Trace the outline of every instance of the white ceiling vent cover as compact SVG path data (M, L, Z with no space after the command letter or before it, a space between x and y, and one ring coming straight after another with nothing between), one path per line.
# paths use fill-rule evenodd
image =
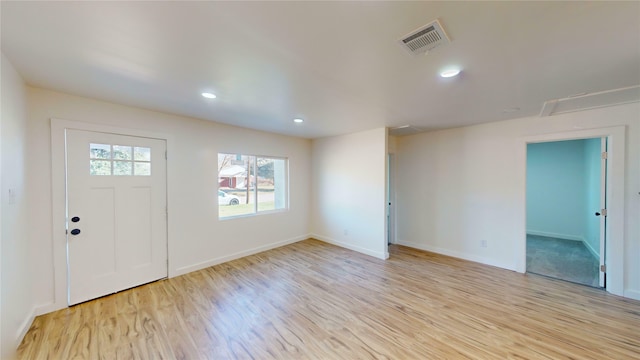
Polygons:
M399 40L400 45L413 55L418 55L423 54L441 45L450 43L450 39L444 31L439 21L436 20L411 32Z

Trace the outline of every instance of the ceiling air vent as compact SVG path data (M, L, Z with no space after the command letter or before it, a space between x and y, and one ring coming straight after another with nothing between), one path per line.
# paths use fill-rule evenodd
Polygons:
M419 28L404 36L399 42L403 48L404 48L410 53L414 55L419 55L427 52L441 45L451 43L438 20L436 20L428 24Z

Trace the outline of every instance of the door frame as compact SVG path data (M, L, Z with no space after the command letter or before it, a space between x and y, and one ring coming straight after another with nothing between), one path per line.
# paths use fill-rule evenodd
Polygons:
M520 173L522 180L521 197L522 195L521 210L523 215L522 224L526 224L526 168L527 144L544 142L606 137L608 145L608 162L606 172L607 180L606 189L607 207L608 213L607 217L605 262L607 266L607 278L606 291L619 296L624 296L624 251L625 241L624 237L625 199L625 176L626 126L615 126L617 127L599 128L561 132L522 137L519 140L520 159L522 159ZM526 273L526 226L522 226L522 235L515 248L516 271Z
M387 240L388 244L397 244L396 227L396 218L395 214L396 205L395 200L396 196L395 191L395 173L394 169L395 165L395 154L389 152L387 155Z
M600 243L599 252L600 256L599 263L599 285L606 289L606 273L602 272L600 267L604 265L606 266L606 249L607 235L606 231L607 225L607 215L599 217L600 226L599 237ZM601 156L600 163L600 167L601 171L600 176L600 209L606 209L608 205L607 196L607 183L608 179L607 176L608 158L603 159ZM600 149L601 153L608 152L608 137L600 137Z
M94 123L51 118L51 173L52 195L52 242L53 264L53 303L42 306L37 309L38 314L42 314L68 307L67 296L69 281L67 270L67 257L65 224L66 220L66 184L65 131L70 129L108 133L120 135L150 138L162 140L166 142L167 153L170 153L173 142L173 137L167 134L144 130L118 127ZM167 251L168 263L167 267L168 277L175 276L171 266L171 251L172 247L171 228L171 217L167 215ZM170 163L167 158L167 172L166 176L167 192L167 208L171 202L169 186Z

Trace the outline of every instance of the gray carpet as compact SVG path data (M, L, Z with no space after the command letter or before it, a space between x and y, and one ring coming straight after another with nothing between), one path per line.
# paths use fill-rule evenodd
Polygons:
M533 273L591 286L595 287L599 287L599 261L586 247L582 242L531 235L527 235L527 271Z

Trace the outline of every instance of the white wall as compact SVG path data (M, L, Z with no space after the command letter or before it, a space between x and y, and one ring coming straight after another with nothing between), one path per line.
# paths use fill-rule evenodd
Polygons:
M311 226L313 236L321 240L381 258L388 258L388 248L386 242L386 179L387 133L385 127L347 135L312 140L312 180L313 186L311 208L312 221Z
M585 236L586 180L583 140L562 141L527 144L527 165L526 180L527 192L526 217L528 234L583 241Z
M30 254L34 261L33 269L35 297L41 313L66 306L65 290L66 286L64 263L64 235L52 235L52 207L64 206L60 202L52 203L52 197L63 198L63 187L52 188L52 171L59 179L62 175L61 165L51 170L51 118L102 124L124 128L140 129L169 135L168 184L169 224L169 273L174 276L262 250L307 238L309 229L310 157L311 144L309 140L256 131L114 104L37 88L28 88L29 128L28 187L32 190L29 235L33 244ZM219 221L217 211L217 152L265 155L288 158L290 173L290 211Z
M398 138L396 158L396 183L398 240L403 244L514 270L519 266L516 253L525 232L525 162L523 137L621 125L626 125L626 167L624 183L624 295L640 299L640 206L640 103L624 105L542 118L532 117L420 134ZM487 247L481 246L483 240L487 242Z
M1 195L0 256L1 278L0 301L1 314L0 331L0 359L10 359L15 357L15 351L34 316L34 304L31 291L31 273L27 231L28 227L32 226L31 222L27 222L28 195L27 191L26 164L27 140L26 89L23 81L11 64L2 53L1 60L1 97L0 142L1 167L0 186Z
M601 138L533 143L527 145L527 201L526 205L527 227L527 234L582 241L595 257L599 259L600 245L600 218L595 216L595 212L600 210L601 143Z

